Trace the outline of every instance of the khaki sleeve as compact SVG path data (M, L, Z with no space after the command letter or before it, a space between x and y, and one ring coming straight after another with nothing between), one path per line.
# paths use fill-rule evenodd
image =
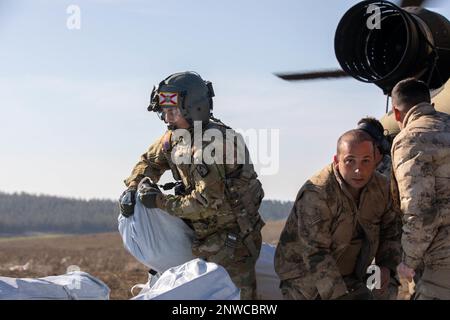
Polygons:
M396 269L401 260L401 213L397 210L390 199L389 201L385 213L383 214L380 226L380 244L376 256L376 265L388 267L395 275Z
M434 206L436 197L435 190L435 180L432 162L432 155L424 150L418 150L418 146L417 141L412 141L415 137L405 138L398 142L393 148L393 161L395 176L397 182L403 221L403 232L401 240L403 252L403 262L411 268L416 269L421 262L425 252L436 235L438 230L439 224L438 213Z
M207 165L205 164L197 164L192 166L192 175L194 176L195 186L191 193L185 196L169 195L165 195L161 209L165 210L170 214L182 218L192 220L201 220L217 214L218 209L225 203L225 189L224 178L225 174L224 165L216 164Z
M150 177L153 182L157 183L164 172L170 169L169 165L163 151L163 142L164 136L163 136L150 146L147 152L142 155L139 162L135 165L130 176L123 181L127 187L133 187L137 188L140 181L145 177Z
M295 207L298 219L298 228L300 247L301 245L302 258L309 271L322 299L335 299L347 293L347 288L337 266L336 262L331 254L330 248L332 241L331 235L332 215L330 210L325 200L321 198L317 192L311 191L305 191L297 203Z

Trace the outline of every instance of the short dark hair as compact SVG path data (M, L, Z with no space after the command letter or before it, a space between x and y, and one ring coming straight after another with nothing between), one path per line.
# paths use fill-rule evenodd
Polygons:
M376 137L372 137L375 139L378 139L378 137L384 135L384 132L385 130L381 122L377 119L373 117L366 117L361 119L360 119L357 124L359 126L363 124L367 124L373 127L376 131ZM368 132L369 134L371 133L369 132Z
M357 124L357 129L362 130L368 133L374 140L377 146L380 150L381 153L381 147L382 141L384 137L384 131L385 131L383 126L379 120L373 117L366 117L361 119L360 119Z
M337 142L337 155L339 155L341 150L341 147L344 142L348 142L352 144L358 144L367 141L371 142L373 146L374 151L375 153L375 140L366 132L362 130L357 129L353 129L346 132L340 136Z
M431 101L430 91L428 85L424 82L420 80L413 78L407 78L397 83L393 89L391 94L393 101L398 109L402 112L407 112L411 108L419 103L426 102L430 103Z

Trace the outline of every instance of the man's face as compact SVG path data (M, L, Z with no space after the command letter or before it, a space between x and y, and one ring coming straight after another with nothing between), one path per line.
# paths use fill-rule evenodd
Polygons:
M186 119L183 117L178 107L164 107L163 109L165 122L174 127L180 129L186 129L190 126Z
M345 182L352 188L357 191L361 190L369 181L373 174L376 166L376 162L374 156L374 147L372 143L368 141L366 141L359 143L349 143L344 141L341 145L339 154L335 156L334 161L335 169L339 171Z

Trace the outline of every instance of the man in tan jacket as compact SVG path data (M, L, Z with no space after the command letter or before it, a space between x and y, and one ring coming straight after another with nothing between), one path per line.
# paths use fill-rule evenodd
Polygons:
M392 209L388 182L386 178L374 170L376 166L374 141L369 134L361 130L351 130L341 136L337 144L337 152L333 163L315 175L303 185L298 194L293 208L282 232L275 256L275 269L281 280L280 288L285 299L331 299L351 297L358 298L355 292L367 292L359 297L367 299L371 297L371 292L367 290L367 269L374 258L381 271L381 284L376 291L378 295L384 298L396 297L396 285L394 279L396 267L400 260L400 228L399 213Z
M416 287L415 299L450 299L450 116L436 111L430 101L430 94L427 84L411 78L399 82L392 91L392 102L396 120L399 124L401 131L394 140L392 150L393 169L398 191L398 197L403 217L403 232L401 241L403 252L402 262L398 268L399 275L411 280L423 264L423 273L419 278Z

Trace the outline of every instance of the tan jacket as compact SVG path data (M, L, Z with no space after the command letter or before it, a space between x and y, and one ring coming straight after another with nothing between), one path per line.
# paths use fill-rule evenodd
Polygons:
M427 103L421 103L409 110L403 122L404 127L394 140L392 150L392 156L394 175L398 188L399 198L403 219L402 248L404 252L403 262L414 270L423 262L426 267L434 268L439 267L450 269L450 116L435 110L433 106Z
M400 228L399 213L392 209L388 181L380 174L376 172L361 194L359 207L355 202L346 187L340 175L334 171L333 164L325 168L305 183L300 190L292 210L280 238L275 257L275 269L281 280L296 279L296 283L301 283L301 293L308 299L314 299L319 294L322 299L334 299L346 293L347 289L343 279L343 274L346 267L341 261L344 254L349 248L358 223L363 232L363 243L359 250L359 256L353 271L354 276L361 279L366 275L367 268L375 257L377 266L385 266L394 271L400 260Z

